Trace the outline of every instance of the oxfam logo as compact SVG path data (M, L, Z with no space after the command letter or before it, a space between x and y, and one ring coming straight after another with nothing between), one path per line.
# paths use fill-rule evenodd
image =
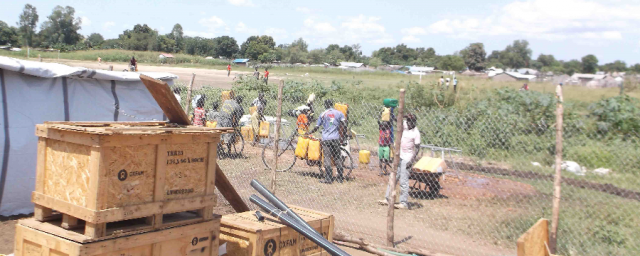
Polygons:
M124 169L123 169L118 172L118 179L121 181L123 181L127 179L128 175L127 171Z

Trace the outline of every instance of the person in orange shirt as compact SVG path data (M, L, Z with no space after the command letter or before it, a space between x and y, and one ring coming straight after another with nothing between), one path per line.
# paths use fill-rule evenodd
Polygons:
M298 133L301 135L307 134L310 123L310 121L308 115L309 115L310 109L306 108L307 109L303 109L299 115L298 114L297 121Z
M231 66L229 63L227 67L228 73L228 78L230 75L231 70Z
M268 82L268 80L269 72L267 68L265 68L264 79L266 85Z

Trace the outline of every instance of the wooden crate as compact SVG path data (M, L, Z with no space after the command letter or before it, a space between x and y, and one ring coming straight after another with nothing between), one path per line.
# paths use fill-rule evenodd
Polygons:
M266 255L277 256L328 255L322 248L277 220L265 214L265 221L259 222L254 215L255 211L251 211L236 214L226 215L222 217L220 237L220 245L226 244L227 256L259 256ZM294 206L289 207L293 210L330 241L332 241L334 225L334 218L332 215Z
M174 226L163 221L163 215L195 210L200 213L198 219L189 219L191 223L210 219L216 202L215 187L217 145L220 140L222 129L195 127L180 127L162 122L49 122L36 126L36 134L39 138L38 147L36 187L31 200L36 204L34 216L38 221L47 221L55 217L54 212L61 213L61 227L70 229L77 228L80 219L85 222L84 234L93 240L124 235L128 233L107 234L107 223L144 218L145 230L154 230Z
M16 227L15 248L15 256L176 256L180 255L197 256L218 256L220 217L218 216L206 222L125 237L85 244L78 243L55 235L67 231L63 229L42 231L19 223Z

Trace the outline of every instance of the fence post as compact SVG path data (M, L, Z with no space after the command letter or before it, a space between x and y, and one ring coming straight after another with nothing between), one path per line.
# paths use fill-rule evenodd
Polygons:
M387 246L394 247L394 215L395 205L396 191L395 189L397 184L396 179L398 167L400 163L400 151L402 135L404 129L403 124L405 93L405 89L400 89L396 131L394 147L394 158L392 170L390 170L389 181L390 195L388 199L387 226Z
M196 74L194 73L192 73L192 78L189 84L186 101L186 109L185 111L187 115L189 115L191 104L192 93L192 89Z
M274 154L275 160L272 178L271 187L271 192L275 194L276 188L276 177L278 165L278 161L279 143L281 124L282 102L283 89L284 85L284 80L280 80L278 87L277 109L276 118L275 136Z
M42 58L40 54L38 54L38 61L41 62L42 62Z
M109 65L109 66L108 70L111 71L113 71L113 65Z
M555 167L554 190L552 214L552 223L549 241L549 248L551 253L555 254L557 249L557 231L558 227L560 206L561 188L561 177L563 145L563 99L562 86L557 84L556 91L557 101L556 118L556 144Z

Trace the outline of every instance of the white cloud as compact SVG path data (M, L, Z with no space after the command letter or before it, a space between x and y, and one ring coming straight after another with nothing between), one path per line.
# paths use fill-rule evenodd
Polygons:
M188 36L195 37L213 38L215 37L215 34L210 32L195 31L191 31L187 30L188 31L184 31L184 34Z
M427 34L426 30L424 28L420 27L410 27L412 28L407 28L401 29L401 33L403 34L412 35L423 35Z
M381 44L392 43L394 40L386 31L384 26L377 22L382 18L370 16L358 15L360 16L347 18L341 25L344 35L346 39L353 42Z
M80 16L81 22L82 27L87 26L91 26L92 22L91 21L88 17L84 16L82 16L81 18Z
M295 37L302 37L309 42L313 44L327 44L331 43L346 44L366 43L375 44L387 44L396 41L386 31L385 27L379 23L380 18L370 16L361 15L349 17L340 17L337 21L329 20L331 21L322 20L317 17L309 17L302 22L304 26L302 30L294 34Z
M264 32L264 34L272 36L276 42L283 40L288 38L288 34L286 30L285 29L275 28L270 27L272 28L267 28Z
M248 34L257 34L258 32L258 30L256 29L250 28L246 26L243 22L239 22L236 26L235 28L236 32Z
M407 35L402 38L401 41L407 43L417 43L421 42L421 39L418 38L413 35Z
M307 14L311 13L311 10L309 8L303 7L297 7L295 10L298 12L302 13Z
M229 3L233 5L238 6L254 7L256 5L250 0L228 0Z
M116 23L112 21L108 21L103 24L102 25L102 29L106 30L110 30L111 28L112 27L116 25Z
M212 37L216 34L223 30L228 33L230 30L227 24L223 20L216 16L210 16L212 17L200 19L199 23L203 26L207 28L207 32L196 32L199 33L204 33L207 35L212 35L207 37ZM191 31L194 32L196 31Z
M606 4L589 0L528 0L524 1L515 1L505 5L490 15L482 18L474 17L447 18L435 22L426 27L426 32L433 34L442 34L460 38L476 38L482 36L510 35L552 40L582 39L601 40L622 40L625 33L636 33L640 32L636 29L640 16L636 15L640 10L640 3L622 2L615 4Z
M304 21L304 25L309 28L313 30L313 32L322 33L322 34L331 33L336 31L336 28L331 25L330 23L326 22L317 22L313 19L312 18L308 18Z

